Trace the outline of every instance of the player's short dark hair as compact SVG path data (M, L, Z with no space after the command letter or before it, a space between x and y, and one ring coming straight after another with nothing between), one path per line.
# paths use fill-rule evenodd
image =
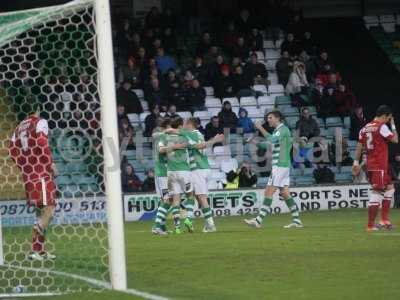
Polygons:
M278 110L273 110L267 113L267 118L270 115L272 115L277 118L279 118L279 119L281 122L284 118L283 114Z
M159 126L162 128L166 128L171 125L171 120L168 118L164 118L160 120L160 122Z
M171 121L171 127L175 129L176 129L183 125L183 120L182 118L178 116L178 117L173 118Z
M196 129L199 125L199 119L195 117L191 117L187 119L187 122L191 123Z
M392 110L389 106L385 105L380 105L382 106L379 106L376 112L376 116L379 117L383 116L384 115L391 115L393 113Z

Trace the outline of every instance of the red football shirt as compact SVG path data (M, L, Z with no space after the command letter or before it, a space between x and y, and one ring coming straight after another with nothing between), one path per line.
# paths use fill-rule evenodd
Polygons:
M388 170L388 143L394 136L385 123L373 120L361 129L359 135L359 142L363 144L364 149L366 149L367 159L367 169L372 171L375 170Z
M29 116L19 124L15 130L11 139L9 151L12 158L15 162L22 172L24 183L37 181L42 178L52 178L52 159L51 152L48 141L48 124L46 120L33 116Z

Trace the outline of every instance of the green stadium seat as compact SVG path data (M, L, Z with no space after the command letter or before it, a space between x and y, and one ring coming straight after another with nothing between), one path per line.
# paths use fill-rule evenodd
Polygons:
M275 98L275 105L279 106L284 105L290 105L291 103L291 98L287 96L279 96Z
M330 117L326 119L326 123L327 127L342 127L343 125L343 123L340 117Z

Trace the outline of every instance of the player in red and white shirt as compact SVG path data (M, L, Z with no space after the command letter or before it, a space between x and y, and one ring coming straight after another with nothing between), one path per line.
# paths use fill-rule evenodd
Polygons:
M391 108L385 105L383 105L378 108L375 119L362 128L359 134L359 141L357 145L353 169L353 174L358 175L360 171L359 161L364 150L367 156L367 173L369 181L372 187L371 195L368 206L368 222L367 231L373 231L378 230L383 227L387 229L392 229L392 225L389 218L389 212L394 193L394 187L389 169L388 143L398 143L398 136ZM381 220L379 224L375 225L375 220L381 205ZM390 123L391 129L385 124Z
M32 242L32 251L28 256L29 259L41 260L46 259L55 259L55 256L45 251L45 234L53 216L56 203L55 196L56 186L54 180L56 173L56 169L52 159L51 152L48 141L48 121L39 117L40 105L35 105L33 109L34 113L23 120L16 128L12 136L9 147L10 156L21 170L27 198L28 206L35 206L37 213L37 222L33 225Z

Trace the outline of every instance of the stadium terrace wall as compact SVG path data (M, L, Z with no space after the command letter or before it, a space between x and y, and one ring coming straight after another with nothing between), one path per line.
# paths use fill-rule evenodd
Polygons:
M313 186L292 188L291 193L302 211L321 210L329 210L349 208L366 208L368 202L370 189L370 185L332 185L328 186ZM262 189L241 189L239 190L226 190L210 191L209 200L215 216L235 216L257 214L264 197ZM55 224L80 224L100 222L106 222L105 197L88 197L86 198L79 198L59 199L57 205L54 221ZM152 220L155 216L159 199L158 195L139 193L137 194L125 194L123 197L125 222ZM3 227L24 226L31 226L35 220L35 212L33 207L28 207L24 200L18 201L0 201L0 208L1 219ZM289 213L286 205L279 198L278 192L274 197L273 208L274 214ZM197 218L202 215L197 206L194 211Z

